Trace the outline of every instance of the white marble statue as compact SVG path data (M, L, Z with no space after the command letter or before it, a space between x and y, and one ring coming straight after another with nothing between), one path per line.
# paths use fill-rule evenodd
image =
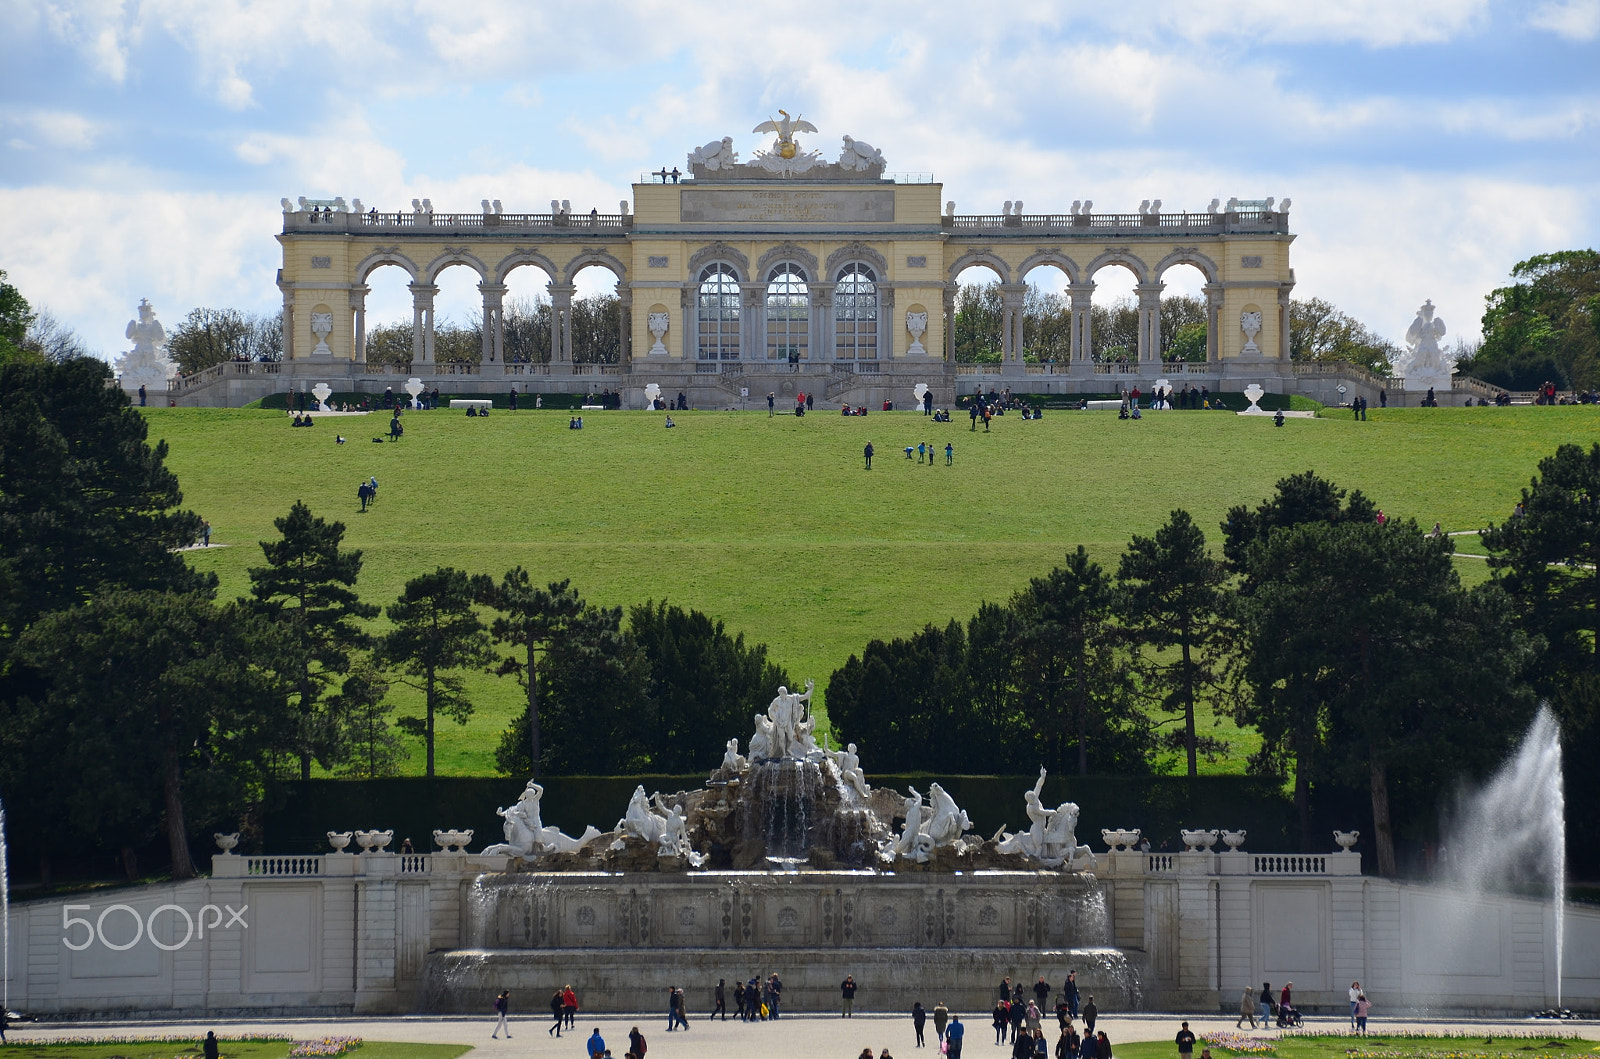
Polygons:
M544 787L531 779L516 803L509 807L498 808L497 813L503 820L504 843L492 845L483 850L483 854L516 856L526 858L547 852L572 852L599 835L600 831L589 825L580 837L572 838L553 826L546 827L541 820L541 801Z
M808 715L807 709L814 690L814 681L807 680L805 693L793 693L781 685L767 710L766 718L769 723L763 724L761 716L757 715L757 730L750 743L752 761L766 759L803 758L818 750L813 735L816 720Z
M744 771L747 766L747 759L739 753L739 742L737 738L732 738L728 740L721 768L735 773Z
M658 856L677 856L685 858L691 866L698 867L703 863L703 857L692 850L689 843L686 814L678 807L666 805L660 793L647 797L641 784L631 797L624 816L614 829L628 836L655 844Z
M137 393L142 385L148 393L152 391L166 392L171 378L177 373L176 367L166 354L166 333L148 300L141 299L138 319L128 323L124 336L134 341L134 349L118 358L116 365L121 386L126 392Z
M719 141L713 141L688 153L688 164L692 170L697 165L709 171L715 171L733 168L738 162L738 153L734 150L732 137L726 136Z
M920 863L927 863L935 849L953 846L970 827L970 820L941 785L935 782L929 788L928 805L924 805L922 794L914 788L909 788L912 795L904 800L906 823L900 835L887 840L885 852L913 859Z
M923 355L927 352L921 341L922 337L926 332L928 324L928 312L906 312L906 328L913 338L913 342L907 350L908 355Z
M947 846L952 844L970 829L970 820L966 812L960 809L951 797L938 782L930 784L929 798L933 814L927 825L926 830L935 847Z
M841 169L852 171L866 171L884 166L885 162L882 152L869 144L846 135L843 138L843 146L838 162Z
M1094 861L1090 847L1077 845L1075 830L1079 817L1079 807L1074 803L1066 801L1053 810L1045 808L1041 796L1047 773L1041 766L1038 780L1033 788L1025 793L1025 811L1030 821L1029 830L1015 834L1004 833L996 848L1003 853L1020 853L1037 860L1045 867L1066 866L1073 871Z
M783 121L769 120L757 125L752 131L758 133L771 131L777 134L770 150L756 152L750 164L779 176L798 175L825 163L817 151L802 151L794 136L795 132L818 132L817 128L811 123L780 109Z
M899 836L890 840L890 851L896 855L910 857L925 863L932 850L932 841L923 831L924 808L922 795L912 786L911 793L904 801L905 827Z
M1410 354L1405 370L1442 370L1448 368L1447 355L1440 347L1439 341L1446 333L1446 326L1443 320L1434 316L1435 308L1430 299L1420 308L1406 335L1406 341Z
M843 782L862 799L869 797L869 788L860 765L860 759L857 753L857 746L854 742L846 744L846 748L830 752Z
M1241 329L1246 336L1247 341L1240 353L1251 355L1259 355L1261 351L1255 340L1262 328L1262 313L1258 311L1241 312L1240 323Z
M662 339L669 329L670 323L670 314L665 312L650 312L647 317L647 327L654 339L654 343L647 352L647 355L667 355L669 352Z

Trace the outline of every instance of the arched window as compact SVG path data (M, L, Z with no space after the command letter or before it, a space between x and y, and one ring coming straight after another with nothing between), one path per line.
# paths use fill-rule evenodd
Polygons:
M835 312L836 360L873 359L877 358L878 302L875 273L867 266L857 262L844 267L838 274L834 297Z
M697 300L698 360L738 360L740 355L740 290L736 271L727 264L717 263L704 268L700 276Z
M769 275L766 297L766 313L767 333L766 348L768 360L797 361L808 359L809 293L805 274L793 263L785 263L774 268Z

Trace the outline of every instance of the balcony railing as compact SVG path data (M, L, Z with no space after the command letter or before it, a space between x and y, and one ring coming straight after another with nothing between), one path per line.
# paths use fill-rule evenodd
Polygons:
M575 213L440 213L399 211L401 212L331 213L296 212L284 214L284 231L400 232L418 230L433 232L471 230L503 230L509 233L541 231L558 234L570 230L575 233L593 232L622 235L633 226L633 216L629 214Z
M1143 234L1160 235L1181 231L1225 233L1242 232L1286 233L1288 229L1288 213L1257 211L1238 211L1213 213L1151 213L949 215L942 218L942 226L956 230L976 230L1016 229L1020 231L1078 232L1101 234L1108 229L1131 235Z

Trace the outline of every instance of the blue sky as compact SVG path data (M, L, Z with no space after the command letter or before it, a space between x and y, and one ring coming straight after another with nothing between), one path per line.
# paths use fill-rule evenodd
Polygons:
M170 325L195 305L275 308L280 196L351 197L388 209L426 195L442 210L473 210L482 198L502 198L508 211L545 209L553 197L612 211L641 172L678 163L690 147L730 134L745 155L761 140L746 131L780 105L815 122L830 145L846 132L883 149L892 171L933 172L962 212L996 212L1007 198L1053 213L1084 197L1103 210L1130 210L1149 197L1172 209L1201 209L1213 197L1292 197L1297 296L1325 296L1391 337L1400 337L1423 298L1432 298L1455 334L1476 334L1484 295L1524 256L1600 242L1600 1L1364 0L1341 4L1246 0L1140 4L879 2L783 5L604 0L584 3L154 0L0 0L0 269L108 355L123 348L122 331L140 297L149 297ZM466 276L447 277L441 309L463 317L475 297ZM397 281L375 287L374 315L408 315Z

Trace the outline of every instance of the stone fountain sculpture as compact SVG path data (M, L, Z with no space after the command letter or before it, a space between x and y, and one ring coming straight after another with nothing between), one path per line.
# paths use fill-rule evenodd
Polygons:
M1452 356L1440 347L1439 340L1446 335L1446 325L1442 319L1436 317L1434 304L1428 299L1419 309L1405 337L1409 354L1398 368L1404 374L1406 391L1425 391L1432 388L1437 392L1449 392L1452 388L1455 369Z
M125 333L126 337L134 342L134 348L117 359L116 364L120 385L127 392L136 394L142 385L148 394L167 393L170 379L177 374L177 368L167 355L167 335L148 300L142 298L138 308L138 319L128 323Z
M573 852L586 843L600 836L600 832L590 825L579 838L572 838L554 826L546 827L541 821L541 803L544 787L531 779L516 803L509 807L498 808L497 813L504 821L503 827L505 842L485 847L484 854L513 856L527 859L549 852Z
M997 842L997 850L1002 853L1017 853L1035 859L1041 866L1056 868L1064 866L1073 871L1095 866L1096 860L1088 845L1078 845L1075 832L1080 813L1078 805L1071 802L1063 802L1055 809L1048 809L1043 805L1041 797L1047 771L1041 767L1038 780L1033 788L1024 794L1026 813L1031 823L1029 830L1013 834L1002 831Z

